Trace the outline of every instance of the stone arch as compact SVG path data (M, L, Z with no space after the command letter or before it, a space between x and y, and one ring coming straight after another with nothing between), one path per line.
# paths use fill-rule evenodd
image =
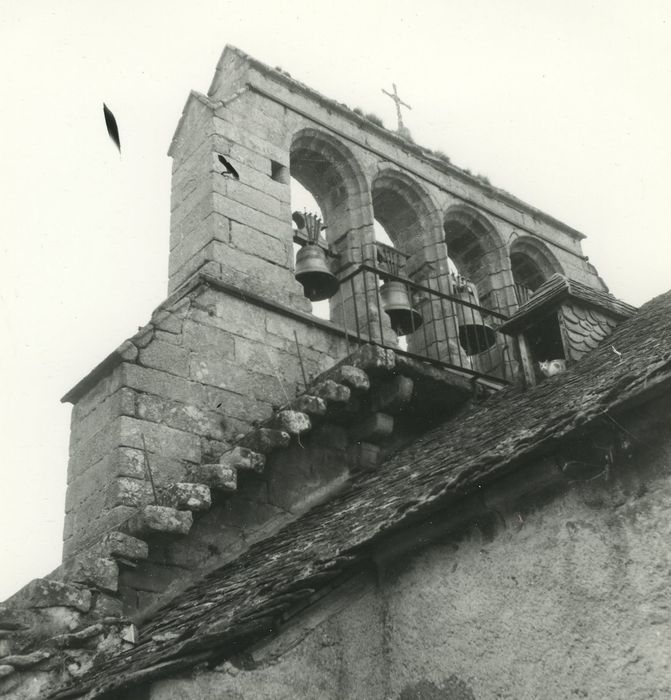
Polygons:
M529 236L523 236L515 239L510 248L510 257L513 279L517 287L522 287L530 292L534 291L555 273L564 274L564 270L555 256L543 242Z
M493 224L476 209L468 205L458 204L450 207L445 214L443 226L448 255L456 266L460 274L472 281L475 285L481 300L495 290L505 286L505 280L501 277L509 265L503 241Z
M367 181L362 169L352 151L343 143L329 134L312 128L305 128L295 134L292 140L290 151L290 174L311 193L321 208L327 227L326 235L329 242L334 242L347 232L369 222L365 222L365 213L371 201Z
M382 225L397 249L409 256L408 267L408 274L413 274L434 256L427 256L427 250L437 243L441 243L441 219L439 211L428 193L414 180L402 172L391 169L380 171L373 181L371 191L374 218Z

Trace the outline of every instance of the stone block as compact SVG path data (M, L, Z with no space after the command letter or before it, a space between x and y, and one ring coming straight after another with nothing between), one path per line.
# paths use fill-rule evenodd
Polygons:
M269 423L270 427L287 432L291 435L298 435L311 429L311 422L309 416L305 413L293 410L283 410L277 412L273 417Z
M169 458L181 459L196 463L200 461L200 439L195 435L163 425L121 416L116 422L119 437L118 438L120 446L143 449L143 436L149 452Z
M180 510L186 510L194 512L208 510L211 505L211 496L210 489L206 484L192 483L177 483L169 486L162 490L161 497L163 504Z
M242 446L237 446L231 450L225 452L219 459L219 464L234 470L240 469L260 473L264 471L266 459L264 455Z
M377 444L393 433L394 424L394 418L387 414L377 412L368 416L350 430L350 436L353 441L360 442L362 441Z
M336 382L347 386L354 391L361 392L367 391L370 387L370 381L368 376L363 369L349 365L341 365L333 370L330 378Z
M183 329L183 337L185 346L200 355L215 354L226 359L234 359L235 355L235 345L234 338L230 330L223 329L206 323L200 323L195 318L190 318L184 322Z
M225 438L221 413L214 411L207 411L197 406L190 404L185 404L161 397L147 394L137 394L137 417L144 420L163 424L182 431L221 440Z
M93 553L85 553L76 555L62 564L60 568L62 575L65 580L93 586L105 590L115 592L118 587L118 580L119 570L116 562L113 558L100 557Z
M222 464L203 464L201 465L192 465L187 471L186 479L193 483L205 484L215 490L230 491L235 491L237 488L237 476L236 469Z
M414 387L413 379L399 375L378 385L373 391L371 397L373 410L382 411L391 414L395 414L402 411L412 399Z
M21 655L15 655L7 656L2 659L3 664L14 668L20 670L29 668L51 657L53 652L42 650L38 650L29 654Z
M112 595L100 593L97 597L92 610L93 615L98 618L111 617L121 617L123 614L123 607L119 598Z
M231 241L238 249L274 263L288 269L293 267L293 256L289 257L288 247L282 239L266 234L248 226L232 221Z
M311 416L317 417L325 415L327 410L327 406L326 401L322 398L308 394L303 394L292 401L290 405L293 410L305 413Z
M146 471L145 456L143 451L139 449L121 447L114 450L111 456L113 463L113 467L110 471L112 474L123 477L129 477L135 479L144 479L146 475Z
M162 533L176 535L187 535L193 522L193 517L190 511L182 511L166 506L148 505L132 517L126 524L124 529L131 535L142 538L154 534Z
M147 481L125 477L121 477L110 483L107 489L106 506L109 508L121 505L136 507L143 505L152 503L154 500L151 484Z
M92 596L89 590L71 584L39 578L33 580L4 602L6 607L24 609L33 608L64 607L73 608L82 612L86 612L91 608Z
M394 369L396 361L396 356L393 350L373 345L365 345L353 353L349 358L348 363L367 371L371 371L375 373L384 372L389 372Z
M310 388L310 393L328 402L339 403L344 403L350 400L351 392L349 388L332 380L328 379L315 385Z
M153 340L148 346L140 351L139 358L140 364L172 374L176 374L183 377L188 376L188 368L189 352L184 348L177 345L156 340Z
M106 557L119 557L131 560L142 560L147 558L148 554L148 545L143 541L122 532L111 532L104 535L99 546L96 548L100 555Z
M269 428L260 428L244 436L240 442L240 446L247 447L256 452L267 454L275 449L284 448L288 446L290 442L290 434L286 431Z

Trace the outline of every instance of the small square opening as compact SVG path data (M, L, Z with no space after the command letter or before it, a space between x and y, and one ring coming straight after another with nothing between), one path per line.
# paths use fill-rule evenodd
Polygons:
M277 162L271 160L271 178L275 181L285 184L289 184L289 172L288 167Z

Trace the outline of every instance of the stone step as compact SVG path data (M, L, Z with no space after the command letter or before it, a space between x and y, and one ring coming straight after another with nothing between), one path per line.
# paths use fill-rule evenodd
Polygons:
M299 435L310 430L312 426L309 414L294 410L281 410L274 415L269 422L268 427L283 431L292 435Z
M236 446L236 447L224 453L219 460L219 464L230 469L234 470L253 471L251 472L262 473L264 469L266 460L265 455L254 451L246 447Z
M185 511L166 506L149 505L144 507L125 524L125 528L129 534L142 538L152 535L161 534L187 535L193 523L193 517L191 511Z
M107 558L111 557L117 559L121 559L134 561L143 560L148 557L148 547L147 543L140 539L131 536L122 532L115 531L105 534L99 543L93 546L90 551L96 552L100 557Z
M237 472L236 468L223 464L208 464L196 465L189 467L186 478L190 483L205 484L211 489L219 491L231 492L237 490Z
M370 387L370 380L365 370L351 365L339 365L329 375L329 379L348 387L354 392L360 393L368 391Z
M79 583L105 591L114 592L118 591L118 583L119 569L117 561L111 557L99 556L97 552L91 550L76 555L65 561L58 569L60 578L65 581Z
M287 447L290 443L291 437L287 431L270 428L260 428L247 434L239 441L239 445L250 449L256 452L266 455L276 449Z
M345 403L349 401L351 396L351 392L350 388L331 379L327 379L314 385L310 390L311 394L323 399L328 403Z
M291 402L290 408L297 411L305 413L312 417L320 417L326 414L327 408L326 402L323 398L315 396L311 394L303 394Z
M212 501L210 488L207 484L186 482L179 482L166 487L162 488L160 492L162 505L181 510L185 510L193 512L198 512L208 510L211 506Z

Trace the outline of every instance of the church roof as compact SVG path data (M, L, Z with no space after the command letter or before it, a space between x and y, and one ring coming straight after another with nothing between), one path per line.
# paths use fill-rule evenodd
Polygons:
M560 274L555 274L538 288L522 306L497 329L502 332L509 335L515 335L540 317L555 309L564 301L568 299L576 301L585 306L599 310L608 314L619 320L626 319L636 312L636 308L618 299L611 294L594 288Z
M346 490L247 550L240 557L205 575L156 611L141 627L139 641L132 649L98 663L74 685L54 697L73 697L90 691L91 699L109 691L165 676L205 661L218 662L273 632L283 613L314 600L315 595L342 574L369 563L372 545L440 506L449 512L459 498L532 458L540 457L580 431L593 429L611 413L652 398L671 386L671 291L648 302L632 317L617 327L608 341L566 371L526 391L514 386L503 390L420 437L374 471L355 476ZM611 343L620 350L615 355Z

